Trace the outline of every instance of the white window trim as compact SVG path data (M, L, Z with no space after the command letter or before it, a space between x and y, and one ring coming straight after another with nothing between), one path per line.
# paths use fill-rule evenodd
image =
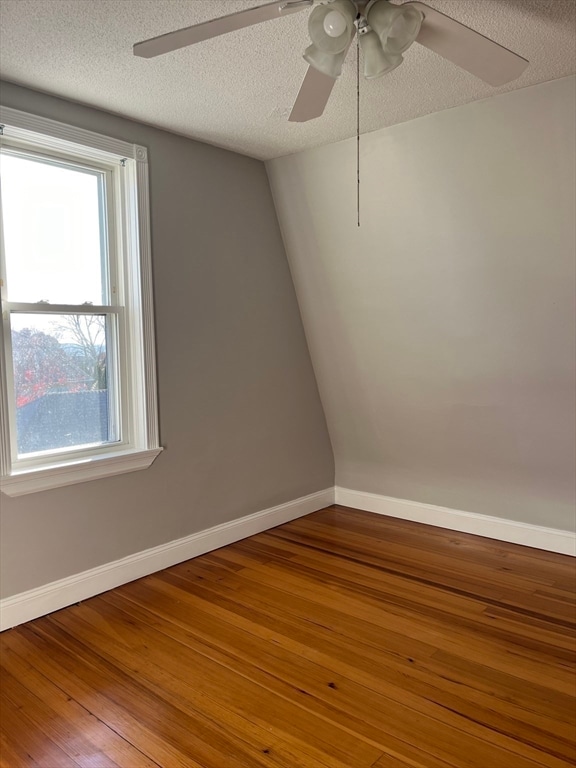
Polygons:
M138 230L133 239L139 252L139 269L133 272L134 278L127 288L131 296L131 304L139 309L141 323L137 331L139 344L131 345L134 354L142 354L139 369L143 372L138 394L145 413L145 433L139 436L138 447L128 450L124 447L116 452L79 458L34 469L12 470L9 416L5 365L0 371L0 490L11 497L148 468L162 450L159 439L155 342L154 327L149 191L147 148L0 105L0 125L5 136L15 139L33 141L37 147L66 152L75 144L84 157L96 161L108 161L112 158L125 164L130 177L129 192L124 201L128 214L127 221L138 220ZM0 334L0 344L3 344L3 334Z

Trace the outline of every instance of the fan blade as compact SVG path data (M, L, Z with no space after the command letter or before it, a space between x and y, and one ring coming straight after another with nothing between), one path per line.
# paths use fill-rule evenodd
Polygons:
M522 74L528 65L528 61L484 36L421 2L410 2L405 5L414 6L424 14L424 20L416 41L492 86L499 86L516 79Z
M313 5L314 0L278 0L274 2L241 11L149 39L138 43L133 46L134 55L146 58L151 58L227 33L297 12Z
M337 80L320 72L312 66L309 66L289 117L289 122L305 122L316 118L322 115Z
M306 122L321 116L324 111L337 79L332 78L309 66L300 88L299 92L288 119L289 122ZM345 58L357 32L354 30L344 56Z

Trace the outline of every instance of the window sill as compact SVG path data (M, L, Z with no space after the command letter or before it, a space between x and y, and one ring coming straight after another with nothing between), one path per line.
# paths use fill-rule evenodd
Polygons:
M63 465L40 469L22 471L0 478L0 490L5 494L12 497L43 491L115 475L146 469L150 466L163 449L161 447L147 450L125 452L99 457L95 457Z

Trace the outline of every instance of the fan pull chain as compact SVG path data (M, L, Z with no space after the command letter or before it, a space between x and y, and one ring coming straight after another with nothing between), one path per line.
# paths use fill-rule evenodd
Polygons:
M360 227L360 58L359 35L357 35L357 116L357 184L357 226Z

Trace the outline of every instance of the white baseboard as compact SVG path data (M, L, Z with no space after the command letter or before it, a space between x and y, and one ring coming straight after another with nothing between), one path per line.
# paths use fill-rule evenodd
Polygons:
M429 504L348 489L335 486L335 503L362 510L480 536L568 555L576 556L576 535L572 532L529 524L480 514L461 511Z
M191 535L126 557L22 593L0 600L0 631L7 629L47 614L121 585L279 525L323 508L334 503L334 488L332 487L297 499Z
M321 509L335 503L371 512L568 555L576 556L576 535L570 532L422 503L338 487L326 489L297 499L138 553L13 596L0 600L0 631L42 616L121 585Z

